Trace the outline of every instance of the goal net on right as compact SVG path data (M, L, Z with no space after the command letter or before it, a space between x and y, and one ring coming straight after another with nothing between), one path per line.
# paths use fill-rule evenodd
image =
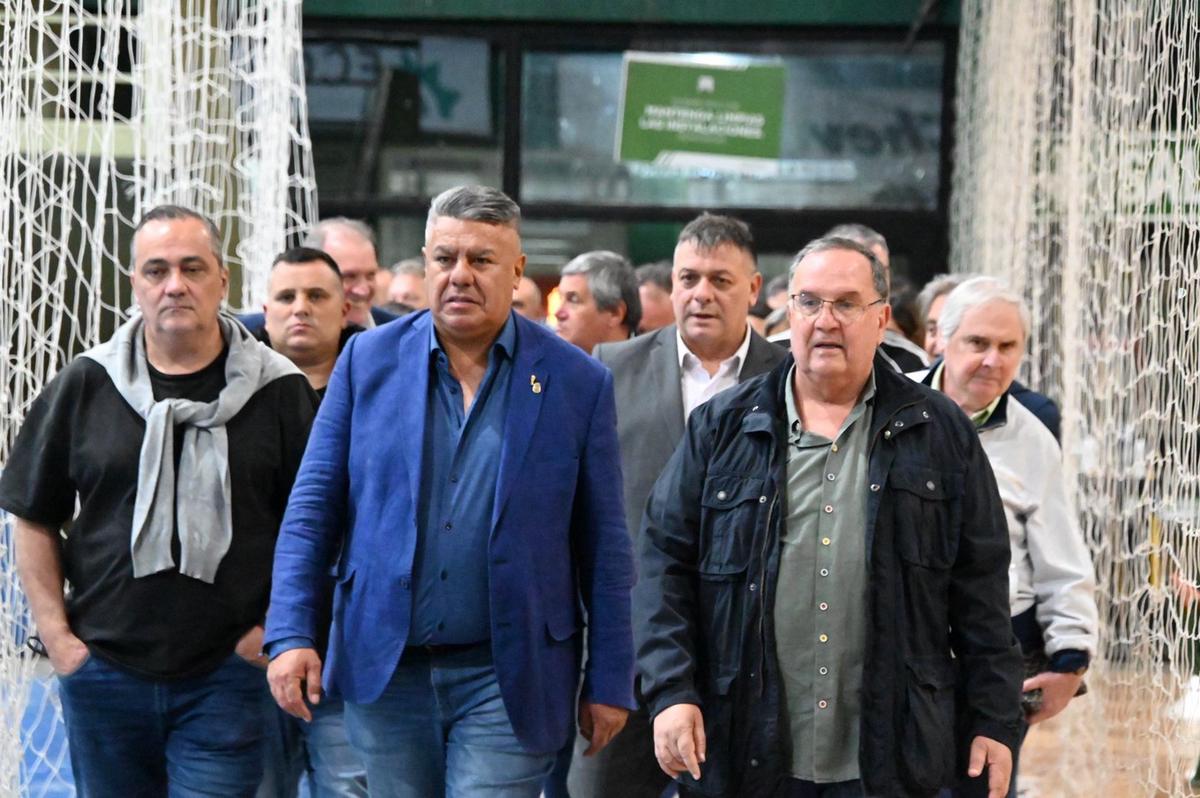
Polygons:
M1087 678L1092 694L1073 703L1060 719L1032 731L1029 744L1046 740L1056 756L1022 764L1022 780L1034 795L1187 795L1200 750L1197 612L1193 589L1200 578L1200 9L1195 2L1103 0L964 0L959 61L955 166L952 205L952 262L955 270L1003 276L1026 295L1033 317L1027 372L1028 383L1061 401L1064 423L1064 462L1080 521L1095 562L1102 623L1100 658ZM1038 783L1056 785L1039 793Z
M45 383L80 351L108 337L132 307L127 269L132 223L151 206L167 202L188 206L212 217L222 229L235 288L231 303L246 307L260 300L272 256L297 239L315 219L315 192L305 110L300 31L301 0L23 0L0 3L0 465L29 407ZM0 518L0 795L56 796L73 794L57 705L46 665L25 649L31 627L15 575L9 518Z

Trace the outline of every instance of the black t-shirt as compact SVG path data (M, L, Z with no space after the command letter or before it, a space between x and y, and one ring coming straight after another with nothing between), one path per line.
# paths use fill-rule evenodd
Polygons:
M226 425L232 493L233 539L212 584L179 574L177 568L134 579L130 549L139 457L146 422L123 400L102 366L89 358L77 358L50 382L31 407L0 479L0 507L29 521L56 529L74 517L63 543L63 568L70 587L66 605L70 626L95 655L133 672L156 678L181 678L209 672L231 654L239 637L265 617L276 536L315 412L316 398L302 373L283 376L262 387ZM155 399L182 398L204 402L215 400L224 385L224 352L214 363L190 375L169 375L150 370ZM185 427L177 424L175 434L177 464ZM179 552L177 536L171 545L177 564Z

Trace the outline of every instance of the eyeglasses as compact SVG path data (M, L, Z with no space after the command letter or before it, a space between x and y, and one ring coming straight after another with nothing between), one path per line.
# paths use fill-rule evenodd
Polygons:
M828 300L804 291L796 294L789 295L789 300L793 309L803 317L808 318L814 318L818 316L825 304L829 304L834 319L843 324L853 324L862 318L867 308L877 304L886 303L883 298L864 304L847 299Z

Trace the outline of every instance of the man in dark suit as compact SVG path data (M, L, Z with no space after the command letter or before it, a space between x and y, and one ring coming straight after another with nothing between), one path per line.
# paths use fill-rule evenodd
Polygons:
M517 205L496 189L458 186L434 199L425 231L429 310L353 337L335 367L279 534L266 638L272 692L283 709L306 719L322 688L345 699L349 740L364 758L372 794L412 798L443 795L537 796L556 753L570 738L577 695L579 724L598 751L621 729L633 700L630 592L635 574L619 496L611 487L621 479L611 375L598 362L510 310L513 290L524 269ZM317 655L316 590L331 567L336 577L327 661ZM581 605L588 612L588 656L580 687Z
M347 324L369 329L400 318L395 314L372 305L379 266L375 237L370 227L362 221L341 217L335 217L318 222L304 239L303 246L321 250L329 254L338 265L345 297L350 306L346 316ZM239 314L238 319L257 337L264 327L264 317L262 313Z
M676 324L625 342L598 345L593 354L612 370L617 400L618 432L621 447L626 518L630 532L636 536L650 491L682 437L688 414L718 392L770 369L787 354L751 331L746 318L762 284L749 227L738 219L705 213L682 229L674 254L671 295ZM579 739L568 782L572 798L589 798L612 795L628 798L657 798L669 781L655 760L649 718L643 708L631 714L625 731L600 755L583 759L584 741Z

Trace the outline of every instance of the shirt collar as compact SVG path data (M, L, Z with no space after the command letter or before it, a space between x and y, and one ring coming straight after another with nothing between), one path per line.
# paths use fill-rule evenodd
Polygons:
M786 404L789 436L793 443L798 442L803 430L795 395L794 382L795 363L787 370L786 383ZM865 412L866 405L874 398L876 391L875 369L873 367L855 406L851 411L838 433L838 437Z
M491 347L493 353L498 352L511 360L515 348L516 330L512 312L510 312L509 317ZM444 354L444 350L439 341L436 334L436 327L432 322L429 327L429 350L432 355Z
M722 361L722 366L733 362L736 366L734 374L738 374L745 362L751 339L752 330L747 321L745 334L741 344L732 356ZM692 357L699 363L699 358L688 348L676 326L677 352L679 365L681 370L685 370L687 366L687 358Z
M969 415L970 418L976 428L984 426L992 416L1004 395L1003 393L998 396L987 406ZM936 365L929 385L935 390L942 391L944 364L944 360Z

